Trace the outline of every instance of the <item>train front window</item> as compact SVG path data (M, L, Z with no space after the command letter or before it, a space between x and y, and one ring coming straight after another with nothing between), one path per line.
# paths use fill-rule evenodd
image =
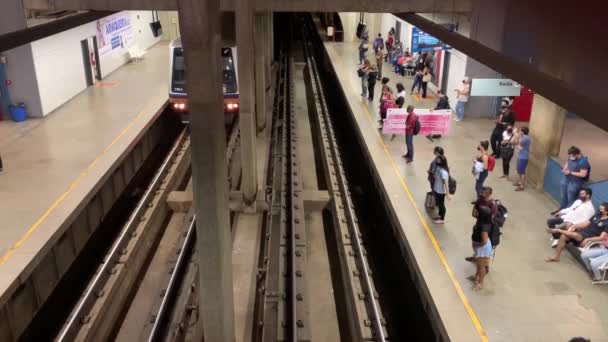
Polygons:
M237 93L237 88L236 83L237 85L235 70L234 66L234 62L231 56L223 56L223 87L225 93Z
M223 92L226 93L235 93L238 91L237 86L237 82L234 63L230 49L225 49L222 54L222 62ZM172 90L177 93L185 93L186 80L185 75L185 62L183 54L183 49L175 49L173 59Z
M186 81L185 76L185 62L182 49L175 49L174 52L173 67L172 84L172 88L174 92L185 93L185 85Z

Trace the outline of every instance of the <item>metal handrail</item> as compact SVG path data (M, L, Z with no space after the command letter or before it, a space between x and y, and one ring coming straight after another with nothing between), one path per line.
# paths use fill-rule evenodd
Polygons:
M152 200L158 187L162 184L162 178L167 172L171 165L173 159L186 136L186 128L184 128L174 144L168 156L166 157L150 185L138 203L137 207L132 213L123 228L118 238L113 244L111 249L103 263L101 268L87 288L85 294L79 301L75 310L56 338L56 341L67 341L72 339L77 330L77 319L84 320L85 317L81 317L93 306L100 289L102 290L106 280L110 277L111 270L121 256L121 252L126 244L131 240L131 231L136 227L139 222L138 218L147 210L147 203Z

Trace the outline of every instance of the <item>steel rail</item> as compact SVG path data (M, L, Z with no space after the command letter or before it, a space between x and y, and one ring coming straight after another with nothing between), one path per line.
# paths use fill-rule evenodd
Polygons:
M111 276L112 269L119 259L125 246L130 240L132 231L140 221L139 219L148 208L147 205L154 197L157 189L162 183L163 178L168 171L180 147L185 140L187 131L185 127L176 140L167 156L135 209L130 216L127 222L123 227L119 236L113 244L100 269L96 274L92 282L89 284L83 297L79 300L75 310L70 317L67 323L63 326L55 340L58 341L72 341L78 330L79 324L86 323L88 312L94 304L100 293L103 293L103 289L107 280Z
M186 235L183 242L171 275L167 284L166 289L156 314L154 322L147 340L149 342L155 341L162 332L160 330L164 324L164 320L171 310L169 305L179 290L182 283L178 281L188 259L186 258L191 252L194 247L193 243L196 238L196 214L190 220L186 231ZM236 149L239 136L238 119L233 123L229 136L227 150L227 167L230 167L233 154ZM229 179L229 184L231 187L231 179Z
M182 276L182 272L188 259L188 255L191 253L196 235L196 217L192 215L187 231L186 236L182 244L181 249L176 262L172 273L168 283L166 291L163 296L162 300L149 336L148 337L147 342L152 342L156 340L161 332L160 330L169 311L170 311L169 304L173 299L180 287L181 282L178 282L178 278Z
M388 341L382 327L382 323L380 311L374 297L373 286L369 268L364 258L362 243L359 232L360 232L352 200L348 194L349 191L342 164L340 162L338 147L333 143L334 134L331 121L326 104L325 96L321 84L315 58L311 52L310 39L305 39L304 48L311 71L314 76L314 84L318 90L319 98L321 105L324 119L326 123L329 144L331 148L334 164L339 169L336 173L343 199L345 202L345 207L352 231L350 236L353 240L356 253L360 256L362 272L363 284L370 297L371 312L373 321L373 328L375 332L377 341ZM308 36L303 28L303 34L306 38Z

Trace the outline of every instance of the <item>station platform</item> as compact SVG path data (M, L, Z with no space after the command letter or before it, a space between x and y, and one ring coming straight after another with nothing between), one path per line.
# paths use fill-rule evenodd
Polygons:
M46 243L59 227L91 191L96 184L121 157L127 148L147 130L167 103L168 61L168 48L163 42L148 50L142 62L124 65L102 81L82 92L43 119L33 119L20 123L5 121L0 122L0 151L4 165L4 172L0 174L0 275L0 294L7 289L43 248L53 248Z
M485 184L495 189L493 197L502 201L510 211L508 221L503 230L504 234L482 291L472 291L470 282L466 278L475 273L474 265L463 259L472 254L470 235L474 221L471 215L471 202L474 198L474 179L471 173L471 163L480 140L489 140L494 123L488 119L467 119L452 123L450 135L432 143L423 136L414 137L415 159L409 166L401 156L405 153L404 136L383 136L377 128L380 82L377 83L375 100L372 104L360 97L361 83L356 72L358 60L357 43L343 43L325 42L325 48L348 101L353 116L367 148L368 158L372 160L400 224L403 235L409 245L435 304L450 335L451 341L471 341L471 336L487 341L566 341L575 336L583 336L594 341L608 341L608 287L593 285L582 266L565 250L560 263L548 263L544 260L552 251L545 228L549 212L555 209L557 204L542 191L528 187L522 192L514 192L515 164L511 165L511 180L499 179L502 165L500 159ZM447 205L446 225L434 225L424 206L425 194L429 191L426 172L433 157L432 150L438 145L444 148L453 177L458 181L458 191ZM431 99L414 98L408 93L414 79L394 74L385 62L382 75L391 78L390 86L394 89L396 81L403 83L407 91L405 105L412 104L418 108L434 108L437 98L430 92Z

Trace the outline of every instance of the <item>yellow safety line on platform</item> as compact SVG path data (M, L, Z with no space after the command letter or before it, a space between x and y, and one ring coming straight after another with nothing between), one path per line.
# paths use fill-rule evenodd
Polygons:
M419 219L423 226L433 246L435 251L444 267L470 318L482 341L487 342L488 338L478 318L470 304L460 285L447 261L447 260L426 220L417 206L407 184L398 169L396 164L389 151L380 133L376 132L379 141L392 166L394 172L397 176L400 182L401 186L415 210ZM359 103L366 113L368 119L373 126L374 123L373 118L367 107L364 103Z
M385 153L392 166L393 170L400 182L402 188L413 207L429 238L433 246L435 251L444 267L456 291L468 314L482 342L488 342L489 340L483 328L468 299L464 293L461 286L448 263L447 260L440 247L435 236L429 226L426 220L418 208L410 191L403 177L400 173L380 133L377 131L375 132L379 142L382 146ZM370 123L374 125L374 120L365 103L359 103L364 110ZM340 60L333 60L332 62L340 65L343 70L349 70L344 68ZM358 90L353 82L349 82L352 88L357 92Z
M33 225L29 227L27 231L23 234L19 240L8 249L0 259L0 265L4 264L10 257L39 227L47 218L65 199L91 170L108 151L118 142L145 113L143 110L131 121L109 145L104 148L104 149L70 185L67 190L60 195L55 201Z

